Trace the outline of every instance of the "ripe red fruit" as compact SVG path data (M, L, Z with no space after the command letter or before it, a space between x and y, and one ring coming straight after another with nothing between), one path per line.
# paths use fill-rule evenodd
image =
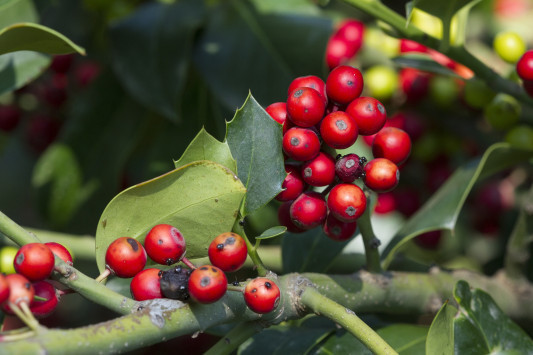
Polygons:
M296 89L304 87L311 88L317 91L324 100L325 105L327 105L327 101L326 88L325 84L323 80L317 76L313 75L304 76L298 77L293 80L289 86L288 91L288 97Z
M278 222L283 226L287 227L287 231L293 233L301 233L305 231L305 230L295 225L290 216L290 208L292 204L293 201L287 201L285 202L279 206L278 211Z
M144 242L144 247L149 257L158 264L167 265L173 264L181 260L185 253L186 249L186 242L181 232L173 226L168 224L158 224L151 229L146 236Z
M336 36L345 40L353 53L352 56L354 56L360 49L362 45L363 41L364 31L365 27L363 23L357 20L351 19L346 19L340 23L335 35Z
M10 291L9 287L9 283L7 282L6 277L4 274L0 274L0 304L1 304L6 301L9 297Z
M299 196L292 204L290 208L290 213L291 219L296 226L306 230L314 228L322 224L326 218L327 212L327 206L324 197L319 193L312 191L306 191Z
M73 259L70 253L67 248L62 245L62 244L54 242L48 242L44 244L51 250L53 254L57 256L69 265L73 265Z
M353 50L345 39L334 35L329 38L326 48L325 58L327 67L331 70L347 62L351 57L355 55Z
M382 193L377 195L375 209L374 207L374 212L377 214L387 214L394 211L396 208L396 201L394 196L392 192L385 192L387 193Z
M354 144L358 137L358 128L354 119L345 112L341 111L336 111L325 116L320 125L320 133L323 140L327 145L335 149L344 149L348 148Z
M208 251L208 255L211 263L215 266L226 272L231 272L240 269L245 262L248 252L245 240L238 234L231 232L227 232L221 234L214 238L209 247Z
M305 161L310 160L317 156L320 150L320 141L317 134L313 130L299 127L293 127L287 131L283 137L282 143L284 152L288 157L298 161Z
M326 81L326 90L328 98L338 104L346 105L361 95L363 88L363 77L360 71L356 68L345 65L341 65L332 70L329 74Z
M411 151L411 140L408 134L404 131L398 128L392 127L385 127L376 134L372 146L372 153L375 158L385 158L391 161L397 165L400 165L406 161Z
M188 281L188 287L191 298L197 302L205 304L216 302L223 297L227 289L227 279L223 271L215 266L205 265L193 270Z
M371 160L366 164L364 169L365 173L364 184L375 192L385 192L390 191L398 185L400 176L400 172L396 164L389 160L384 158L376 158Z
M516 64L516 70L519 77L523 80L533 80L533 50L527 50L521 57Z
M400 53L416 52L420 53L424 53L428 51L427 47L417 42L411 40L405 39L400 39Z
M245 302L250 309L256 313L263 314L271 312L278 306L280 299L280 291L277 285L269 279L261 277L259 277L249 281L243 292Z
M335 186L329 193L327 201L327 206L331 214L341 221L346 222L353 222L363 214L366 208L366 197L361 188L356 185L343 183Z
M296 199L304 190L306 186L306 184L301 175L300 166L293 164L285 164L285 168L287 175L284 180L282 184L283 191L276 196L276 200L281 201L288 201Z
M430 78L428 74L419 70L412 68L402 68L399 73L399 77L400 87L405 95L408 102L415 103L419 101L425 97L428 92L429 88L429 78Z
M354 181L362 176L364 171L364 165L366 162L366 158L360 157L355 154L352 153L342 156L336 161L335 168L336 175L341 181L346 183L350 183Z
M283 131L282 129L283 135L290 128L293 126L292 122L289 120L287 120L287 107L286 102L275 102L266 107L265 110L275 121L283 125Z
M337 219L334 215L330 213L327 218L323 226L323 230L326 235L331 239L337 241L345 241L351 238L355 232L357 228L357 222L344 222Z
M88 61L81 63L75 68L74 73L74 77L79 87L84 87L90 84L99 74L101 69L99 63L92 61Z
M68 72L71 67L72 63L73 63L74 57L72 54L67 54L63 55L58 55L54 56L50 65L50 68L53 72L58 73L64 73Z
M14 263L14 267L16 272L23 275L31 281L38 281L43 280L49 277L53 270L55 261L53 252L44 244L40 243L30 243L24 245L20 248L15 256Z
M360 135L373 135L383 128L385 124L387 116L385 108L381 102L372 97L359 97L355 99L347 106L346 111L351 117L353 117L358 127Z
M146 252L142 245L135 239L128 237L120 237L114 241L108 246L105 257L106 267L118 277L127 278L134 276L144 268L147 258Z
M10 293L8 298L2 305L3 310L7 313L12 314L11 308L9 307L8 302L18 305L24 303L29 306L30 306L33 301L35 293L34 288L32 284L27 278L20 274L10 274L5 277L7 282L9 286Z
M45 115L38 114L29 118L28 124L26 127L26 136L28 144L35 152L40 153L44 151L56 138L59 132L60 126L59 122L55 118Z
M316 157L311 160L306 162L302 167L302 177L304 181L308 184L312 186L326 186L330 184L334 181L335 177L335 161L329 154L324 152L320 152Z
M141 271L135 275L131 281L130 286L130 291L132 295L135 300L140 301L159 298L163 298L163 297L160 285L160 276L161 270L154 268L148 268Z
M54 286L49 282L44 280L32 284L35 292L35 296L38 296L42 298L47 299L45 301L35 300L31 303L30 310L36 318L43 318L51 314L56 308L58 304L59 300Z
M287 110L289 119L296 125L300 127L311 127L319 123L323 116L325 111L326 105L323 98L317 90L307 87L301 87L293 90L290 94L287 100Z
M16 128L20 120L21 115L19 110L16 106L8 105L2 105L0 108L0 131L9 132Z

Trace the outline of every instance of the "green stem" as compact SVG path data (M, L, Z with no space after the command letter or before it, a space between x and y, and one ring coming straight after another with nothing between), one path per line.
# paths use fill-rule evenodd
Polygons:
M204 354L207 355L229 355L248 339L255 334L261 331L264 328L257 322L242 322L236 326Z
M23 228L0 211L0 232L6 236L14 242L20 246L25 244L37 242L41 242L34 234L29 232Z
M353 335L370 350L375 354L381 355L394 354L398 353L387 343L370 327L359 318L353 311L326 297L321 294L314 288L308 286L301 296L301 303L312 310L315 314L326 317L330 319L341 326Z
M366 262L367 270L374 273L378 273L382 272L378 247L379 247L380 243L379 239L375 235L372 226L370 217L371 213L370 208L370 194L366 194L367 196L367 207L365 211L361 217L357 221L358 227L363 239L365 251Z
M248 255L249 255L257 270L258 275L265 277L268 273L268 269L264 265L260 257L256 248L252 245L247 236L244 229L242 224L244 223L244 218L237 220L233 227L233 231L243 237L247 246L248 251Z

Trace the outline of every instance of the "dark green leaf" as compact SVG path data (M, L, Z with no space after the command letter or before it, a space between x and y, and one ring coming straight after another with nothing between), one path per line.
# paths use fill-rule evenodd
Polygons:
M231 154L231 152L227 142L220 142L208 133L202 127L202 129L190 144L178 161L175 161L175 167L178 168L195 161L204 160L212 161L220 164L226 167L236 173L237 169L236 163Z
M174 121L178 121L179 100L183 92L188 68L193 38L203 20L204 14L203 1L187 0L170 4L150 3L140 7L133 15L121 21L112 27L110 34L112 44L114 68L127 90L144 105Z
M258 101L266 104L286 100L288 86L295 77L312 74L321 76L325 71L323 57L327 41L332 29L331 20L314 16L299 16L291 14L259 14L245 1L233 1L231 2L221 2L211 13L210 19L195 48L194 59L198 69L216 97L229 108L233 109L242 103L250 90Z
M259 236L258 236L254 239L267 239L275 237L283 234L287 231L287 227L283 226L277 226L270 228L265 231Z
M60 33L45 26L33 23L18 23L4 28L0 32L0 55L11 52L27 50L40 52L50 54L66 54L76 52L85 55L85 50Z
M107 247L112 241L121 236L129 236L143 242L147 232L156 224L167 223L176 226L183 234L187 242L187 257L193 258L206 256L208 246L213 237L231 229L238 214L238 210L245 192L243 185L231 171L219 164L207 161L198 161L179 168L159 177L126 189L112 200L103 212L96 231L96 252L97 262L100 272L105 268L105 255Z
M447 301L439 311L435 317L428 332L426 343L426 354L444 355L453 354L454 352L454 328L453 324L454 318L458 311L456 307L449 305Z
M332 240L324 234L321 228L316 228L304 233L296 234L289 233L282 238L282 253L283 273L296 272L323 272L327 270L336 256L340 254L349 241L340 242Z
M467 197L476 181L508 168L533 157L533 151L522 150L516 149L505 143L497 143L488 148L481 158L475 160L457 169L454 173L446 182L424 205L413 217L409 219L395 235L385 249L382 256L384 267L389 265L398 249L414 237L427 231L443 229L453 230L460 212Z
M282 151L282 126L274 121L250 94L241 108L237 110L233 119L227 123L226 141L237 164L238 177L243 183L247 190L244 206L242 210L243 216L250 214L264 206L278 194L282 189L281 185L286 175Z
M414 68L419 70L428 72L438 74L460 78L456 73L449 69L434 61L434 60L427 56L419 54L406 54L393 58L392 61L397 65L404 68Z

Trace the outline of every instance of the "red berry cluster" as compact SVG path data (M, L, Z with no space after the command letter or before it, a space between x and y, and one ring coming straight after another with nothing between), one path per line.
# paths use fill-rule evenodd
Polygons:
M327 236L335 240L345 240L350 238L357 228L356 221L365 211L367 202L363 190L353 182L360 178L368 188L378 192L391 191L399 182L399 165L404 163L411 151L411 140L404 130L394 127L384 127L387 120L385 106L375 98L361 96L363 89L363 78L359 69L346 65L341 65L332 70L325 81L313 75L296 78L290 83L287 101L274 103L265 108L274 120L283 125L282 147L286 156L285 167L287 175L282 185L284 190L275 198L283 202L278 211L280 223L295 233L321 226ZM353 154L333 158L333 150L350 148L360 136L373 137L372 151L375 158L366 163L366 158ZM314 187L327 187L323 192L316 192Z
M30 243L22 246L16 253L13 264L16 273L4 276L0 273L0 303L3 310L9 314L13 314L13 305L22 308L27 308L35 317L40 318L47 316L53 312L57 306L59 301L59 292L52 281L48 280L54 269L55 261L55 255L71 266L73 262L72 257L68 250L62 245L54 242L49 243ZM39 296L37 300L35 296Z
M350 59L354 58L359 51L363 43L363 39L365 27L363 23L354 19L346 19L341 22L330 37L327 44L326 51L326 64L330 70L340 65L346 64Z

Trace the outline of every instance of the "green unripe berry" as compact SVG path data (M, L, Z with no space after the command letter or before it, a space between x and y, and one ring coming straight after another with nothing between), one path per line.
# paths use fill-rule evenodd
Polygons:
M533 129L531 126L523 125L519 125L510 130L506 135L505 140L510 143L513 147L518 148L524 149L533 150Z
M484 107L494 98L495 94L483 81L476 79L472 79L465 82L463 97L466 104L473 108L477 109L481 109Z
M398 86L398 75L395 69L389 66L383 65L375 65L367 70L364 74L365 89L368 89L367 95L375 98L381 101L387 101L394 94Z
M430 80L429 89L429 93L431 98L438 106L443 107L448 107L453 104L457 97L459 92L459 88L455 78L446 76L435 76Z
M515 32L508 31L498 33L493 42L493 46L495 51L502 59L511 64L516 62L522 55L526 50L526 45L522 37Z
M512 127L517 123L521 113L521 105L515 98L506 94L498 93L490 103L484 110L484 116L488 123L494 128L498 130L506 130Z

